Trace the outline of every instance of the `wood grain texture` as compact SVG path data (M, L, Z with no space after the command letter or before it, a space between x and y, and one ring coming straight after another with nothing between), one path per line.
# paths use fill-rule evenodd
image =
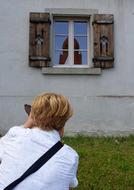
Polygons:
M94 63L94 67L97 67L105 69L108 68L112 68L114 65L114 16L109 14L96 14L93 19L93 23L94 47L94 60L93 58Z
M49 66L50 57L49 53L50 43L50 17L49 13L30 13L30 23L29 40L29 66L36 67L45 67ZM37 60L36 58L37 56Z

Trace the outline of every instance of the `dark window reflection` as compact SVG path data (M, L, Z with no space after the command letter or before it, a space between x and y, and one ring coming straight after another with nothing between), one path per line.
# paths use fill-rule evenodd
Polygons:
M78 40L74 38L74 47L75 51L74 49L74 64L82 64L82 56L80 51L78 51L80 49L80 46L78 41L76 41ZM76 52L75 50L77 50Z
M59 64L65 64L67 60L68 55L68 51L64 50L67 49L68 49L68 37L64 40L62 48L63 50L61 54L60 55Z
M76 51L78 50L74 51L74 64L76 65L80 65L81 64L86 65L87 63L87 51Z
M63 50L61 51L56 51L55 54L55 64L57 65L61 64L65 64L66 63L67 64L68 51Z
M64 38L64 39L61 44L59 40L58 44L59 42L61 46L57 49L56 50L56 57L55 55L56 59L56 64L67 64L68 52L68 37Z

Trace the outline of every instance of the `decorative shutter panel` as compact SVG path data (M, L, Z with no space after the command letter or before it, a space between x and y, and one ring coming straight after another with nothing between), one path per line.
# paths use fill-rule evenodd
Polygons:
M51 24L50 18L50 14L48 13L30 13L30 24L29 49L29 65L33 67L48 67L49 65L50 58L49 55L50 35L50 22Z
M113 32L114 16L109 14L95 14L93 20L93 26L94 44L94 59L93 57L94 67L95 67L104 68L102 69L112 68L114 64L114 41Z

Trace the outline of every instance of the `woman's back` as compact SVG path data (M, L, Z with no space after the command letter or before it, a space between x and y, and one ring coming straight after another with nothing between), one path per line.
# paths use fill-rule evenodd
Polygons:
M0 167L0 190L3 190L3 188L18 178L41 156L53 146L56 142L60 140L59 134L56 130L48 131L44 131L38 128L27 129L22 126L20 127L14 127L10 129L6 136L0 139L0 158L1 162ZM36 172L27 178L17 186L16 186L15 190L25 190L23 189L32 190L43 190L47 189L52 190L67 190L71 187L77 186L78 182L76 177L76 173L78 164L78 155L73 149L66 145L64 145L49 161Z

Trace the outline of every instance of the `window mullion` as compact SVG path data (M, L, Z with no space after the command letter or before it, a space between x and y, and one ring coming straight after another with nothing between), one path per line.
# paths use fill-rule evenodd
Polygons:
M74 34L73 36L74 31L73 24L73 20L70 20L69 23L69 65L73 65L74 63Z
M90 60L90 50L89 52L90 48L90 42L91 44L90 39L91 41L90 36L90 24L88 21L87 26L87 65L92 66Z

